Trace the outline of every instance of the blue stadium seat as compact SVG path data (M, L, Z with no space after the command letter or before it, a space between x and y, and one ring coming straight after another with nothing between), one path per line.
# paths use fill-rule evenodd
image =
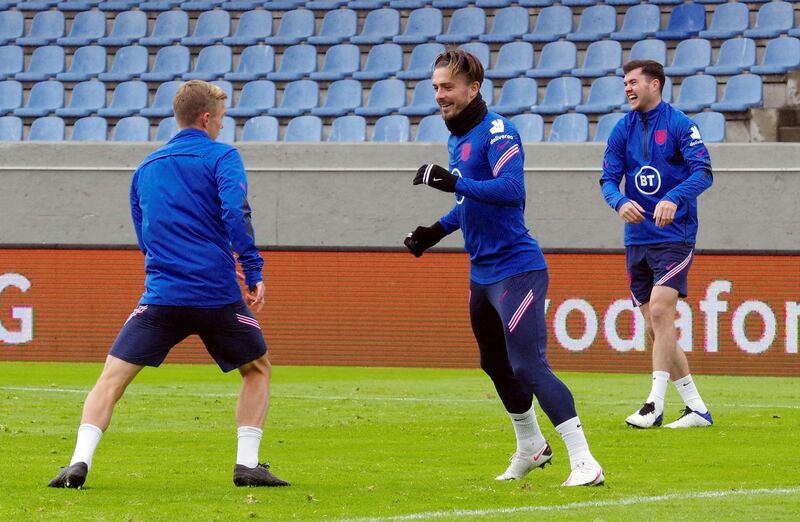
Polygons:
M106 88L104 83L94 80L79 82L73 87L69 104L64 108L56 109L55 114L62 117L84 117L89 116L103 108L106 103Z
M495 14L494 21L491 30L486 34L481 35L478 39L482 42L491 43L505 43L513 41L520 38L529 31L529 17L527 9L519 6L509 6L499 9Z
M397 111L406 104L406 87L403 81L395 79L386 79L375 82L370 91L366 105L355 110L355 114L363 116L383 116Z
M754 27L744 31L743 36L753 38L775 38L782 34L786 34L794 25L794 9L791 3L782 1L773 1L760 6Z
M577 50L575 44L569 41L548 42L543 48L540 54L539 61L535 68L527 71L526 76L533 78L552 78L564 75L569 74L571 70L577 66Z
M176 119L171 116L160 121L156 130L155 141L164 142L169 141L179 130Z
M285 87L280 105L268 110L269 115L280 117L288 117L299 116L319 106L319 87L316 81L309 80L299 80L288 83Z
M592 83L586 103L577 105L575 109L578 112L590 114L599 113L607 113L619 109L626 101L623 79L617 76L605 76L597 79Z
M361 33L357 36L351 37L350 41L354 44L380 44L387 41L391 41L393 37L398 35L400 30L400 17L399 12L393 9L385 8L381 8L368 13Z
M433 40L442 33L443 21L443 17L442 13L439 9L428 7L424 7L411 12L408 19L405 31L400 35L393 37L394 43L407 44L419 44Z
M761 77L756 74L740 74L730 78L727 82L725 88L721 101L716 103L711 103L711 110L722 112L743 112L755 107L761 107L763 104L763 85Z
M56 41L59 45L76 47L81 46L88 45L95 42L106 35L106 25L105 14L99 11L85 11L77 14L72 23L71 29L68 36L58 38Z
M38 118L32 122L28 137L28 141L63 141L65 137L65 124L63 119L56 116L47 116Z
M572 69L572 75L579 77L594 77L603 76L610 73L616 73L617 68L621 67L622 63L622 46L618 41L612 40L603 40L592 42L588 47L584 59L583 67Z
M117 85L112 95L111 102L108 107L98 111L98 116L111 117L122 117L134 115L146 107L148 103L148 88L145 82L137 80L131 80Z
M221 10L203 11L198 18L192 35L181 39L181 44L188 46L209 46L222 41L226 37L230 35L230 15L227 11Z
M593 141L598 142L606 143L613 129L616 125L625 115L625 113L617 112L613 112L604 115L598 120Z
M544 120L539 114L525 114L517 114L510 119L511 123L517 128L520 138L523 143L540 142L544 140Z
M498 9L508 7L517 2L514 0L477 0L475 4L477 7L486 8L494 8Z
M315 26L315 21L313 12L305 9L297 9L285 13L281 19L280 25L277 33L273 36L265 38L264 42L271 45L295 45L305 40L314 34Z
M475 7L465 7L455 10L450 18L450 22L446 33L436 37L436 42L453 44L456 43L466 43L477 39L486 32L486 18L483 9Z
M23 122L19 117L13 116L4 116L0 118L0 141L21 141L23 136Z
M22 11L45 11L50 9L54 7L58 4L58 0L35 0L31 1L18 1L16 4L16 9Z
M173 115L172 103L179 87L184 83L179 80L173 80L159 84L152 102L149 107L143 108L139 113L141 116L163 118Z
M343 79L331 83L328 88L325 102L323 106L311 110L311 114L317 116L342 116L352 112L362 104L362 87L360 81L349 79Z
M630 51L627 61L642 60L646 59L655 61L663 65L667 64L667 49L666 44L663 40L655 39L648 39L635 42ZM619 67L616 72L620 77L624 75L623 67Z
M132 0L112 0L110 1L104 1L100 2L97 6L100 10L105 11L115 11L117 12L130 10L134 7L140 2Z
M226 45L236 46L247 45L247 46L259 44L267 37L271 36L272 32L272 12L263 10L254 10L244 12L239 19L235 33L231 36L223 38L222 42Z
M450 135L450 132L441 116L436 114L423 117L417 127L415 138L415 142L430 142L447 143Z
M189 71L191 55L189 49L181 45L172 45L159 48L151 71L140 75L141 79L147 81L161 82L176 79Z
M747 38L732 38L723 42L720 48L715 65L706 68L704 73L715 75L732 75L739 74L748 70L755 65L756 59L756 45L754 40Z
M434 59L439 54L445 51L444 45L439 43L431 42L415 46L412 51L407 69L398 72L396 76L400 79L407 80L421 80L431 77L431 70Z
M32 53L28 68L25 72L16 74L15 78L20 81L42 81L53 78L59 73L64 71L65 54L63 47L53 45L36 48Z
M654 35L659 30L660 24L660 10L658 6L651 4L639 4L638 3L629 8L624 15L622 27L619 31L611 33L610 37L615 40L624 41L637 41Z
M5 81L0 81L0 116L4 116L11 113L16 109L21 108L23 103L23 88L21 83L14 80L7 80Z
M352 115L338 117L334 120L331 125L328 137L328 142L365 142L367 133L366 129L367 125L364 117Z
M264 9L272 11L290 11L302 6L306 0L268 0L263 3Z
M435 99L435 93L430 80L424 80L418 82L413 91L411 103L405 107L400 109L398 113L409 116L424 116L433 114L439 111L439 107Z
M590 42L597 41L608 37L612 32L616 31L616 11L614 7L600 4L602 5L592 5L583 11L579 20L578 27L576 31L566 35L567 40L571 41Z
M311 36L308 40L309 44L322 45L333 45L347 41L356 35L357 29L357 15L355 11L348 9L336 9L327 12L324 17L322 23L319 33L315 36Z
M715 77L708 75L696 75L685 78L680 86L680 90L677 101L672 105L685 113L701 111L717 101L717 85Z
M146 12L161 12L170 10L179 7L182 2L179 0L151 0L143 2L139 5L139 9Z
M231 144L235 143L236 125L236 121L232 117L228 116L224 116L222 126L217 137L215 141Z
M306 115L293 118L288 122L284 138L284 142L320 142L322 138L323 123L319 117L310 115Z
M427 6L430 2L430 0L392 0L389 2L389 6L396 9L409 10L422 8Z
M499 100L497 104L489 105L489 110L496 112L502 115L512 115L529 111L532 106L536 104L538 97L538 88L536 80L529 78L513 78L505 82L502 87Z
M79 119L75 122L72 130L71 141L107 141L107 136L108 126L105 118L94 116L90 116Z
M180 8L185 11L193 11L208 12L214 10L218 7L221 7L225 0L193 0L191 1L183 2L180 4Z
M338 10L341 7L345 6L348 2L348 0L307 0L304 5L305 8L313 10L328 11Z
M480 90L481 95L487 106L491 106L494 101L494 86L492 80L484 78Z
M21 37L16 39L16 44L23 46L44 46L54 42L64 35L65 25L65 21L64 14L59 11L44 11L36 14L33 19L30 30L27 36Z
M232 70L232 49L224 45L215 45L202 48L198 56L193 71L183 75L183 80L189 80L196 79L208 81L223 77Z
M490 50L488 44L481 42L474 41L458 46L462 49L476 56L483 66L485 71L490 65Z
M741 35L749 26L749 10L747 4L743 2L732 2L723 4L715 8L709 28L700 32L698 36L702 38L713 39L726 39Z
M115 19L109 36L105 36L98 39L98 44L108 46L127 46L137 42L147 34L147 15L142 11L126 11L118 14Z
M498 52L494 67L485 71L485 77L492 79L497 79L512 78L523 74L527 71L534 68L534 49L532 44L527 42L511 42L502 45Z
M572 13L569 7L561 5L553 5L544 8L539 13L536 19L535 29L531 32L523 35L523 40L530 42L548 42L555 41L564 37L572 31Z
M353 73L353 78L360 80L378 80L387 78L396 74L403 66L403 50L398 44L390 43L385 43L371 47L363 70Z
M263 6L264 1L246 0L237 0L235 1L226 1L221 4L222 8L228 11L241 12L247 12L258 8Z
M409 142L411 137L410 134L410 121L405 115L389 115L379 118L376 122L373 131L372 142Z
M24 17L21 11L0 11L0 45L5 45L13 43L24 34Z
M697 2L703 4L721 4L726 2L729 0L694 0Z
M706 68L711 65L711 57L712 53L710 41L700 38L694 38L681 41L676 48L673 58L672 64L664 69L665 74L671 76L688 76L702 71Z
M274 49L268 45L254 45L245 48L241 53L238 65L235 72L225 73L224 79L231 81L249 81L266 78L267 74L273 71L274 67L275 56Z
M273 142L278 141L279 133L279 122L275 117L269 116L257 116L249 119L245 122L241 136L240 141L255 142Z
M314 46L306 44L299 44L291 46L284 50L283 56L278 70L267 74L267 78L274 81L287 81L298 80L309 75L316 70L317 60L317 52Z
M140 116L130 116L119 120L116 125L112 133L112 141L148 141L150 124L148 119Z
M322 67L320 71L311 73L309 78L319 81L323 80L330 81L341 79L352 75L360 68L360 50L358 46L348 43L344 43L329 47L326 52Z
M170 45L181 40L188 35L189 27L189 21L188 14L183 11L167 11L159 14L157 18L152 32L150 35L139 40L140 45L157 47Z
M541 104L532 107L532 112L539 114L561 114L573 109L582 102L582 85L580 80L575 77L559 77L549 81L546 88L544 98Z
M673 6L682 4L684 0L650 0L650 3L652 3L656 5L668 5Z
M700 132L702 138L705 143L724 142L726 134L726 123L724 115L719 112L709 111L711 112L703 112L690 116L697 126Z
M571 7L588 7L593 6L598 3L598 0L562 0L560 4Z
M640 0L605 0L605 1L608 5L617 6L629 6L636 5L640 3Z
M762 62L758 65L751 67L750 72L760 74L784 74L790 70L800 69L800 41L796 38L783 36L778 38L768 41L763 57Z
M139 46L127 46L118 49L112 62L111 71L98 74L98 79L102 81L113 81L118 82L130 80L146 72L148 64L148 55L147 48Z
M391 0L352 0L347 3L348 8L355 10L371 11L379 9L388 6Z
M106 69L106 48L96 45L89 46L79 47L74 53L71 64L67 72L60 73L55 76L60 81L84 81L96 77Z
M519 0L519 5L525 7L531 7L535 8L546 7L551 6L554 2L554 0Z
M553 122L548 140L548 142L584 142L588 141L589 135L589 123L586 115L579 113L569 113L557 115Z
M24 52L21 47L13 45L0 46L0 81L14 77L17 73L22 72L24 65Z
M656 33L656 37L663 40L681 40L692 37L697 36L698 33L706 28L706 15L704 6L696 3L685 3L672 8L666 29Z
M432 0L431 6L440 9L460 9L468 6L472 2L475 0Z

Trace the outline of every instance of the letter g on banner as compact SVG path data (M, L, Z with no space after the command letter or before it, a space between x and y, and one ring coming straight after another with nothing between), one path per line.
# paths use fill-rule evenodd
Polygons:
M11 308L11 317L19 321L21 326L18 331L8 331L0 321L0 343L15 344L21 344L31 341L33 337L33 311L32 307L24 306ZM7 287L12 286L25 293L30 288L31 284L29 280L21 274L13 273L0 274L0 297Z

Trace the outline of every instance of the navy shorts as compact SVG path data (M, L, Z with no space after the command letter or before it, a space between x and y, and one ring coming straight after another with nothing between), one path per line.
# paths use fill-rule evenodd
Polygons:
M189 336L195 334L200 337L209 353L224 372L233 370L264 355L267 349L259 324L242 300L219 308L202 308L153 305L140 305L131 313L110 349L110 355L133 364L145 366L158 366L163 362L171 348Z
M661 243L646 245L636 245L626 247L626 260L630 289L634 305L639 306L649 302L653 286L666 286L674 289L678 292L680 297L686 297L688 289L688 274L693 258L694 245L679 243Z

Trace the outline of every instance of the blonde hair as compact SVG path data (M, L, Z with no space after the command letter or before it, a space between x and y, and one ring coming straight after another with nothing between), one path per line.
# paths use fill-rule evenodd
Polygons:
M215 114L218 108L218 102L226 99L227 95L222 89L211 83L200 80L191 80L181 85L177 92L172 103L175 117L178 124L183 127L194 125L203 113L207 113Z

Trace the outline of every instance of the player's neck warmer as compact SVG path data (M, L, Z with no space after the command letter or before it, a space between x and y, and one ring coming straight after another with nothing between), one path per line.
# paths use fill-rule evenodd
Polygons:
M486 105L480 93L457 115L453 118L445 121L447 127L451 133L457 136L463 136L484 119L488 111Z

